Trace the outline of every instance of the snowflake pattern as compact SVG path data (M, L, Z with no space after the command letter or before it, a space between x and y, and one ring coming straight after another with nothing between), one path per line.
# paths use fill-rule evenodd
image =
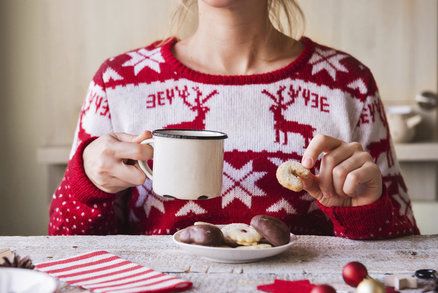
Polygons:
M359 78L355 80L347 85L347 87L354 90L358 90L360 94L364 95L365 94L366 94L368 90L364 82L361 78Z
M152 181L148 180L142 185L136 186L136 187L138 194L138 196L135 205L136 208L143 206L145 202L148 195L152 193Z
M207 211L199 205L192 201L189 201L182 207L179 209L179 211L174 215L178 217L187 215L190 213L197 214L195 215L203 214L207 213Z
M319 72L323 70L327 71L327 72L334 81L336 81L336 75L337 71L348 73L348 71L346 67L339 62L348 57L346 54L342 54L338 53L334 50L324 50L320 48L316 48L314 54L309 62L312 66L312 76Z
M165 212L165 210L163 202L154 195L153 194L149 194L147 197L143 206L146 216L148 218L152 208L158 209L157 210L164 214Z
M276 157L271 157L273 158L269 158L269 161L273 163L274 165L278 167L279 166L284 162L280 159Z
M240 200L241 202L249 208L251 208L253 196L266 196L266 193L264 191L257 187L256 182L268 172L258 172L253 170L253 162L252 160L247 163L240 169L236 169L227 162L224 162L224 175L222 203L222 208L224 208L229 204L236 199Z
M283 198L282 198L265 210L268 212L278 212L282 210L283 210L288 214L294 214L297 212L287 200Z
M157 48L152 50L148 50L143 48L137 51L126 53L132 58L125 62L122 66L126 67L130 67L130 66L134 67L134 73L136 77L146 66L151 69L158 73L162 72L161 71L160 64L165 62L161 52L161 48Z
M105 83L109 82L111 80L116 81L123 80L123 77L117 72L112 68L111 67L107 67L103 74L102 73L102 78Z

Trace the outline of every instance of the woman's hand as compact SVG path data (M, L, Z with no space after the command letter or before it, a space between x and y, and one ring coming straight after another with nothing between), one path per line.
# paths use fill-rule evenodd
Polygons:
M148 160L152 158L153 152L151 146L139 144L140 142L151 137L151 132L147 131L137 136L121 133L113 133L101 136L89 144L84 150L83 157L85 173L95 186L101 190L108 193L116 193L131 187L143 184L147 177L136 164L136 160Z
M318 135L314 137L305 151L302 159L302 163L304 167L309 169L313 167L319 155L325 153L321 160L320 171L318 175L311 174L306 178L302 178L304 187L306 191L323 205L328 207L339 206L360 206L370 204L377 200L381 196L382 190L382 176L378 167L374 162L370 154L364 151L361 145L358 142L346 143L330 136Z

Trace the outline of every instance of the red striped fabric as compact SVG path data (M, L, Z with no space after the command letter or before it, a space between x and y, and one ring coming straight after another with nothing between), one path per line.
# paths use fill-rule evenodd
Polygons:
M178 279L174 276L161 273L126 260L105 251L95 251L69 258L41 263L36 265L36 269L49 274L68 284L85 288L93 292L129 293L140 292L175 292L182 291L192 288L192 282Z

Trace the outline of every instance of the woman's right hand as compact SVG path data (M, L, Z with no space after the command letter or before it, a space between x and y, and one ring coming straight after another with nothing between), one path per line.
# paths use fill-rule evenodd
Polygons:
M124 133L113 133L104 135L91 142L84 150L83 157L85 173L94 185L101 190L108 193L117 193L131 187L143 184L146 179L146 177L142 170L138 167L137 160L147 161L153 157L153 149L148 145L139 144L144 140L152 136L150 131L146 131L138 136L135 136Z

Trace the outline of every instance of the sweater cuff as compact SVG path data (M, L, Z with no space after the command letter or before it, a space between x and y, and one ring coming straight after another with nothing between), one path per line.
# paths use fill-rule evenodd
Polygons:
M319 208L326 214L333 224L334 232L335 236L347 237L354 239L376 239L386 231L387 231L392 222L391 220L393 216L392 205L388 194L384 185L383 186L382 195L379 199L372 203L364 206L348 207L326 207L318 202Z
M94 185L85 173L83 157L83 153L86 147L93 141L98 137L92 137L88 139L83 141L78 147L73 157L71 158L67 167L65 178L69 183L72 193L73 197L77 200L84 203L89 202L113 199L115 198L115 194L107 193L101 190Z

